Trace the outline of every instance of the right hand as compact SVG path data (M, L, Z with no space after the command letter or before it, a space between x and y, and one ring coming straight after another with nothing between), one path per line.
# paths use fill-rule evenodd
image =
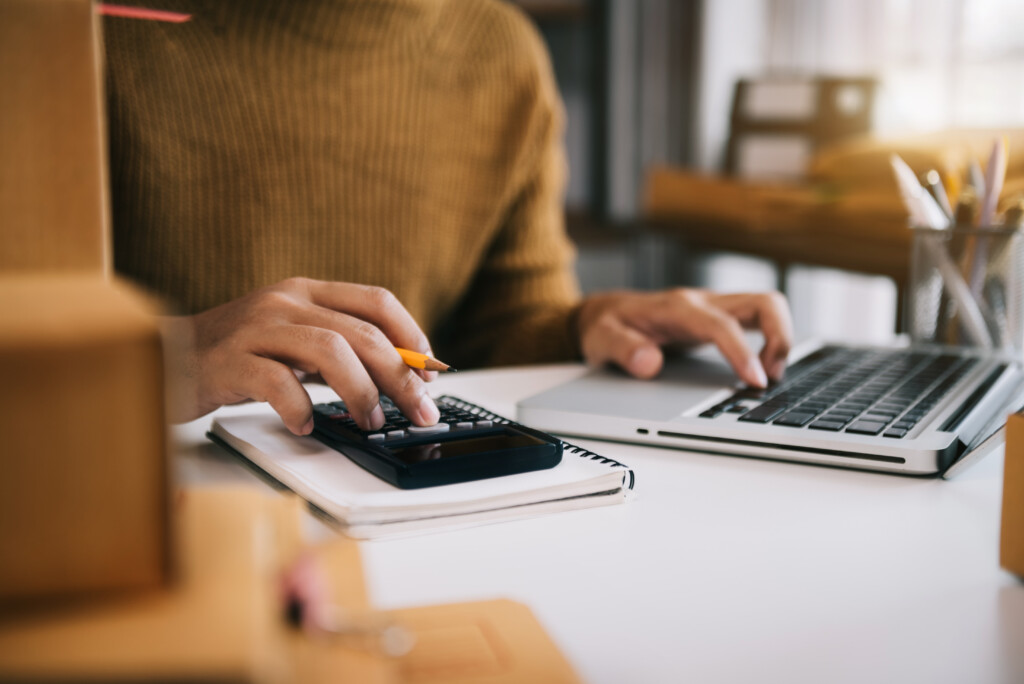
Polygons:
M414 424L425 426L437 423L439 412L423 383L437 374L409 369L395 350L396 346L431 354L428 339L400 302L386 289L355 284L292 278L194 316L166 319L164 328L169 335L169 368L172 387L171 416L174 421L193 420L221 406L249 400L268 401L291 432L302 436L313 430L312 403L294 371L318 374L345 402L354 420L364 429L377 430L385 423L378 386Z

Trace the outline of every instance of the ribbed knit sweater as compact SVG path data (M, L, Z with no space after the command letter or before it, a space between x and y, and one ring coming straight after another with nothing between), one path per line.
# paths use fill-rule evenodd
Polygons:
M194 14L191 22L176 24L115 18L105 19L116 269L188 312L199 312L290 276L381 285L393 291L432 339L436 355L459 367L566 359L579 354L570 322L579 297L571 266L574 252L564 233L561 206L565 167L561 145L562 111L544 47L532 26L515 8L490 0L221 0L163 0L159 8Z

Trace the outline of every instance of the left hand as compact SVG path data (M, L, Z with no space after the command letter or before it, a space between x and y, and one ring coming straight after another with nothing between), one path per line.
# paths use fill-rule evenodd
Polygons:
M696 344L714 342L742 381L754 387L766 387L768 379L781 380L792 341L792 324L786 297L777 292L746 294L716 294L704 290L680 288L661 292L614 292L592 295L585 300L579 314L579 330L582 352L588 363L596 365L613 362L637 378L651 378L658 374L664 362L661 346L671 343ZM748 345L743 333L744 328L762 330L766 343L758 356Z

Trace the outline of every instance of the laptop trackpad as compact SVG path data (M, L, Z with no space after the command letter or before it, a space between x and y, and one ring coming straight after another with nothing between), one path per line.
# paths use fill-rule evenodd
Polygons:
M637 380L616 369L596 369L577 379L520 402L522 407L562 410L658 421L666 421L677 417L715 392L734 387L738 383L735 374L725 362L705 357L677 357L668 359L661 373L653 380Z

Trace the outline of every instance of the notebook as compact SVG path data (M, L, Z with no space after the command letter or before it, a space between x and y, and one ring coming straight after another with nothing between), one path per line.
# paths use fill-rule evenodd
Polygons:
M517 403L518 420L547 432L685 449L916 475L956 472L953 466L971 454L973 445L988 441L992 427L1019 405L1024 392L1024 377L1019 360L980 350L923 345L899 346L860 346L811 342L793 351L785 379L763 391L737 385L733 372L714 351L670 359L654 381L636 380L612 369L599 369Z
M359 539L391 538L513 520L550 513L617 504L630 499L635 479L632 470L623 464L564 442L562 463L551 469L470 482L415 490L403 490L386 483L312 437L298 437L288 432L275 413L265 407L251 414L215 418L208 436L308 501L348 536ZM475 406L476 410L496 422L511 423L507 419Z

